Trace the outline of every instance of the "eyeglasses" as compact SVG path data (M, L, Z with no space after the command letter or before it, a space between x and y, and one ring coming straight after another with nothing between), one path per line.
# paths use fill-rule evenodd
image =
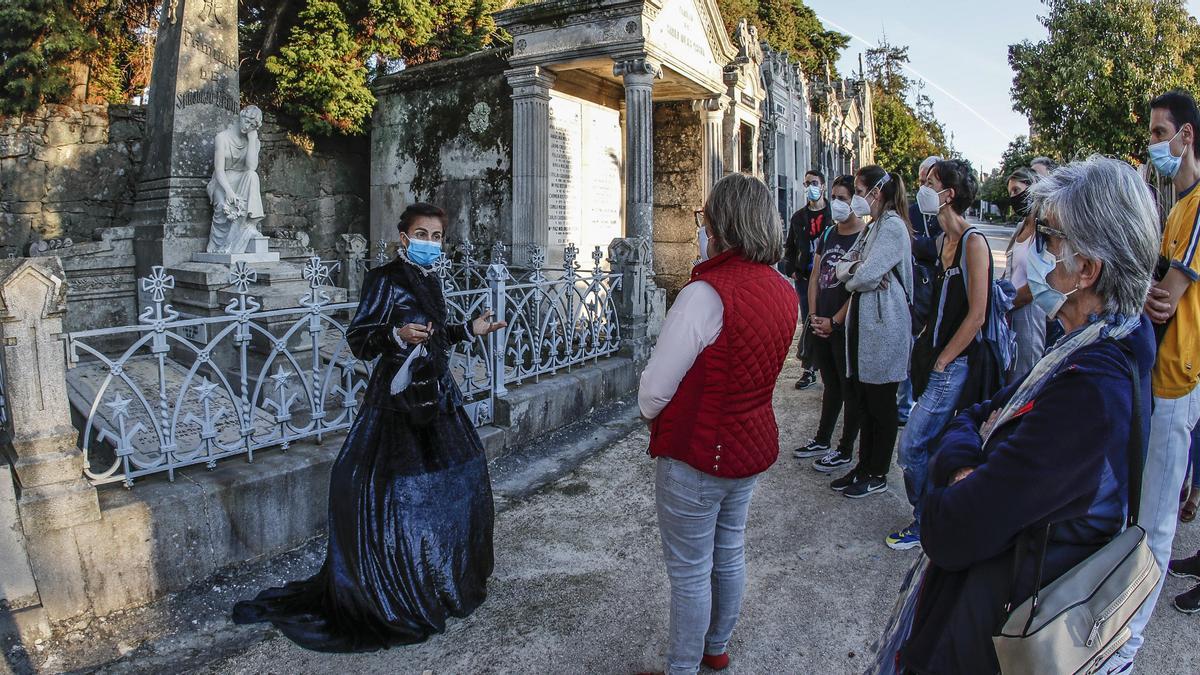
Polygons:
M1049 239L1054 238L1065 240L1070 240L1064 231L1050 226L1041 218L1035 218L1035 242L1039 251L1045 250Z
M704 227L705 223L705 212L701 209L694 211L695 222L698 229Z

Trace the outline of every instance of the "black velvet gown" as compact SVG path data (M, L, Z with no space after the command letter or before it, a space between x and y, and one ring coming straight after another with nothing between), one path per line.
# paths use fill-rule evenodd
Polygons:
M357 652L420 642L444 629L447 617L466 617L483 602L493 566L493 505L488 468L481 442L462 406L462 396L448 370L451 343L470 339L468 324L447 325L445 303L438 278L400 257L392 262L367 273L359 306L347 335L352 352L362 360L380 357L370 380L363 405L332 468L329 491L327 560L315 577L262 591L255 599L236 603L232 617L237 624L269 621L299 646L322 652ZM392 397L389 384L411 348L398 346L391 334L393 327L434 322L434 332L427 344L430 355L407 391Z

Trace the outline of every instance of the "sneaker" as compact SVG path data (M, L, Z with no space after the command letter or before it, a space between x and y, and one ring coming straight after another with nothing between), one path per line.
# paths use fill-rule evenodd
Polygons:
M821 443L814 439L805 446L796 449L792 452L795 458L807 458L819 456L823 456L831 451L829 444Z
M845 475L832 481L829 487L835 491L842 492L860 480L860 476L858 472L853 470Z
M1175 597L1173 605L1178 610L1185 613L1195 613L1200 612L1200 584L1190 590Z
M1200 581L1200 552L1198 554L1188 558L1173 560L1169 562L1168 570L1170 575L1175 577L1196 579Z
M853 458L851 452L843 452L839 450L829 450L824 456L813 463L813 468L818 471L824 473L829 473L852 462Z
M807 369L796 383L794 387L798 390L805 390L815 385L817 380L815 372Z
M863 498L869 495L886 491L888 488L886 477L882 476L868 476L863 479L850 486L843 491L843 496L854 499Z
M890 534L885 539L885 544L893 550L908 550L920 546L920 536L915 523L913 523L901 530Z

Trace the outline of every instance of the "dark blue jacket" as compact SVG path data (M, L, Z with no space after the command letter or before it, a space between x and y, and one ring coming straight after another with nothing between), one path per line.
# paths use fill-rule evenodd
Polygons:
M922 545L931 562L911 636L901 653L905 664L918 673L995 673L999 669L990 637L1003 620L1003 605L1010 593L1018 603L1031 596L1042 530L1052 522L1043 579L1043 587L1092 554L1122 530L1128 503L1128 453L1133 415L1133 382L1123 350L1111 340L1102 340L1075 353L1063 363L1025 413L996 430L986 448L981 447L979 427L1011 398L1019 383L1006 387L992 400L963 411L946 429L930 466L931 487L925 499L921 528ZM1135 430L1140 447L1145 448L1150 416L1150 372L1156 352L1151 324L1144 316L1138 329L1121 341L1133 352L1140 376L1142 429ZM1013 554L1019 544L1025 549L1016 588L1011 589ZM975 467L973 474L948 487L952 475L963 467Z
M914 231L913 256L919 262L928 266L935 265L938 254L936 240L943 232L936 216L925 216L914 201L909 207L909 219Z

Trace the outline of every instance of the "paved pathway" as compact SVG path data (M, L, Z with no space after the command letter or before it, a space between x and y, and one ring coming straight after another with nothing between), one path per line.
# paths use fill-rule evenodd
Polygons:
M627 673L662 665L665 644L668 590L660 553L652 496L652 463L645 454L647 435L640 428L598 454L571 475L500 514L496 534L497 565L489 600L474 616L421 645L364 655L327 655L304 651L278 636L207 667L207 673ZM866 667L870 647L893 603L896 586L916 554L891 552L881 543L884 533L907 522L909 512L898 470L892 469L890 492L863 500L848 500L827 489L827 478L790 458L790 448L807 440L813 429L821 390L795 392L796 364L790 360L775 397L786 455L764 476L754 498L748 532L749 585L742 618L731 645L732 673L858 673ZM1200 672L1200 617L1182 615L1164 604L1152 624L1138 672L1179 675ZM1200 524L1184 525L1177 550L1190 552L1200 545ZM1165 599L1187 588L1182 580L1168 579Z

